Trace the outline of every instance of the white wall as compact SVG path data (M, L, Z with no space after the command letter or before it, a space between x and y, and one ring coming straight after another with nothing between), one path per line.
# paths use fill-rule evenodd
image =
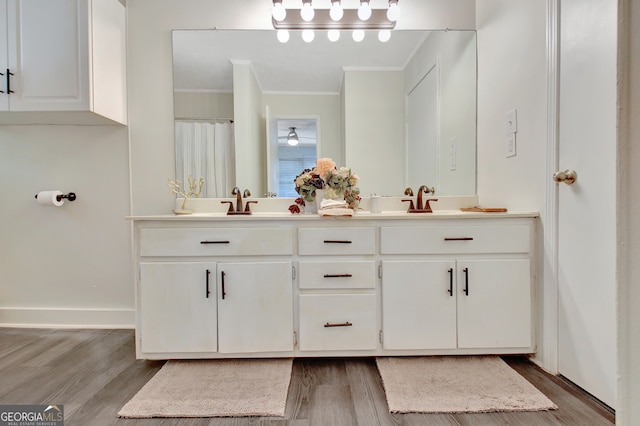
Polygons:
M345 71L343 88L344 96L343 125L345 129L345 165L360 177L359 187L363 196L373 194L395 196L401 195L404 182L404 73L400 71L350 71ZM374 152L372 147L376 147Z
M130 236L130 223L124 219L129 211L129 195L127 129L122 126L0 126L0 180L4 188L0 212L0 324L45 324L130 326L134 321ZM33 196L38 192L47 188L76 193L77 200L65 203L62 207L47 207L38 205Z
M129 127L22 126L0 127L0 173L6 192L0 213L1 232L0 323L95 324L133 324L133 274L130 258L130 224L123 218L129 214L165 214L173 208L174 198L167 192L167 178L174 176L171 29L236 28L270 29L271 2L263 0L226 1L218 0L127 0L127 57ZM473 28L475 21L475 0L434 0L405 3L399 29ZM33 197L38 190L57 187L78 193L78 201L53 211L35 208ZM55 266L62 266L63 272L44 273ZM387 0L372 0L372 6L381 7ZM127 140L130 144L130 171L127 155Z
M185 119L233 119L234 114L233 107L233 93L197 92L174 92L174 97L175 117Z

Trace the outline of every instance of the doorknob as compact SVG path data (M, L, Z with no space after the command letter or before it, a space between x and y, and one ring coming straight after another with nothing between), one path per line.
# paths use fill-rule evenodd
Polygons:
M573 184L576 180L577 178L577 174L574 170L570 169L566 169L568 170L555 172L553 176L554 182L559 183L563 182L568 185L569 185Z

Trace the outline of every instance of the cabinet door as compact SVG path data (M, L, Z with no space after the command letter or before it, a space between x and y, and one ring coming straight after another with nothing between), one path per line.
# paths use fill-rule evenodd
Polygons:
M383 345L385 349L447 349L456 347L456 300L455 261L384 261L382 268L382 303Z
M530 261L526 259L498 260L472 260L458 261L458 348L515 348L532 346L531 289L531 280Z
M140 264L139 304L141 341L142 352L150 353L179 352L217 352L216 298L215 287L215 263L189 262L155 262Z
M8 0L8 51L9 67L14 75L11 79L10 111L77 111L89 109L88 15L88 0Z
M292 265L288 262L232 263L218 263L219 351L225 353L268 352L293 351Z

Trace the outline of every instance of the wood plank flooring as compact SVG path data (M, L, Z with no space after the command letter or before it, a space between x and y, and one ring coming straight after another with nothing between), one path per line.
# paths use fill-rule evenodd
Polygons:
M559 425L593 426L614 424L614 414L574 385L558 377L549 375L522 357L504 357L508 363L559 406L558 410L544 412L468 414L389 414L381 381L373 358L316 358L295 360L284 419L276 418L148 419L118 419L117 412L162 366L164 362L135 360L133 330L88 330L0 328L0 404L64 404L65 425L97 426L102 425L215 425L236 426L253 425L278 426L407 425L512 425L516 426Z

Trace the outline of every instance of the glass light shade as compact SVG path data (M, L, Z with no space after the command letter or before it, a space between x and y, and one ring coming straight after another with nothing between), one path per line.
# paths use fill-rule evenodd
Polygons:
M389 41L389 40L391 36L391 31L389 30L380 30L378 34L378 38L380 42L384 42L382 43Z
M365 35L364 30L358 29L359 30L354 30L352 36L354 41L359 42L360 42L364 39Z
M272 15L275 20L279 22L285 19L286 15L286 10L283 6L282 3L274 3L274 6L272 11Z
M308 3L304 3L300 13L301 14L301 18L305 21L311 21L314 17L315 13L313 7L312 7L310 2L306 2Z
M287 137L287 143L292 146L294 146L298 144L299 140L295 130L292 129L289 133Z
M288 30L282 30L282 29L277 31L277 39L282 43L286 43L288 42L290 37L289 32Z
M331 42L335 42L339 40L340 36L340 31L336 29L332 29L328 31L328 38Z
M305 42L309 43L313 41L315 36L314 31L309 29L306 29L302 31L302 38Z
M368 20L371 16L372 14L372 10L370 5L367 0L367 2L362 2L359 7L358 10L358 15L359 19L364 21Z
M340 1L333 1L329 12L330 16L333 21L337 21L341 20L344 14L344 11L341 5Z
M387 17L389 21L396 21L399 19L401 12L399 7L397 3L393 2L395 3L390 3L387 12Z

